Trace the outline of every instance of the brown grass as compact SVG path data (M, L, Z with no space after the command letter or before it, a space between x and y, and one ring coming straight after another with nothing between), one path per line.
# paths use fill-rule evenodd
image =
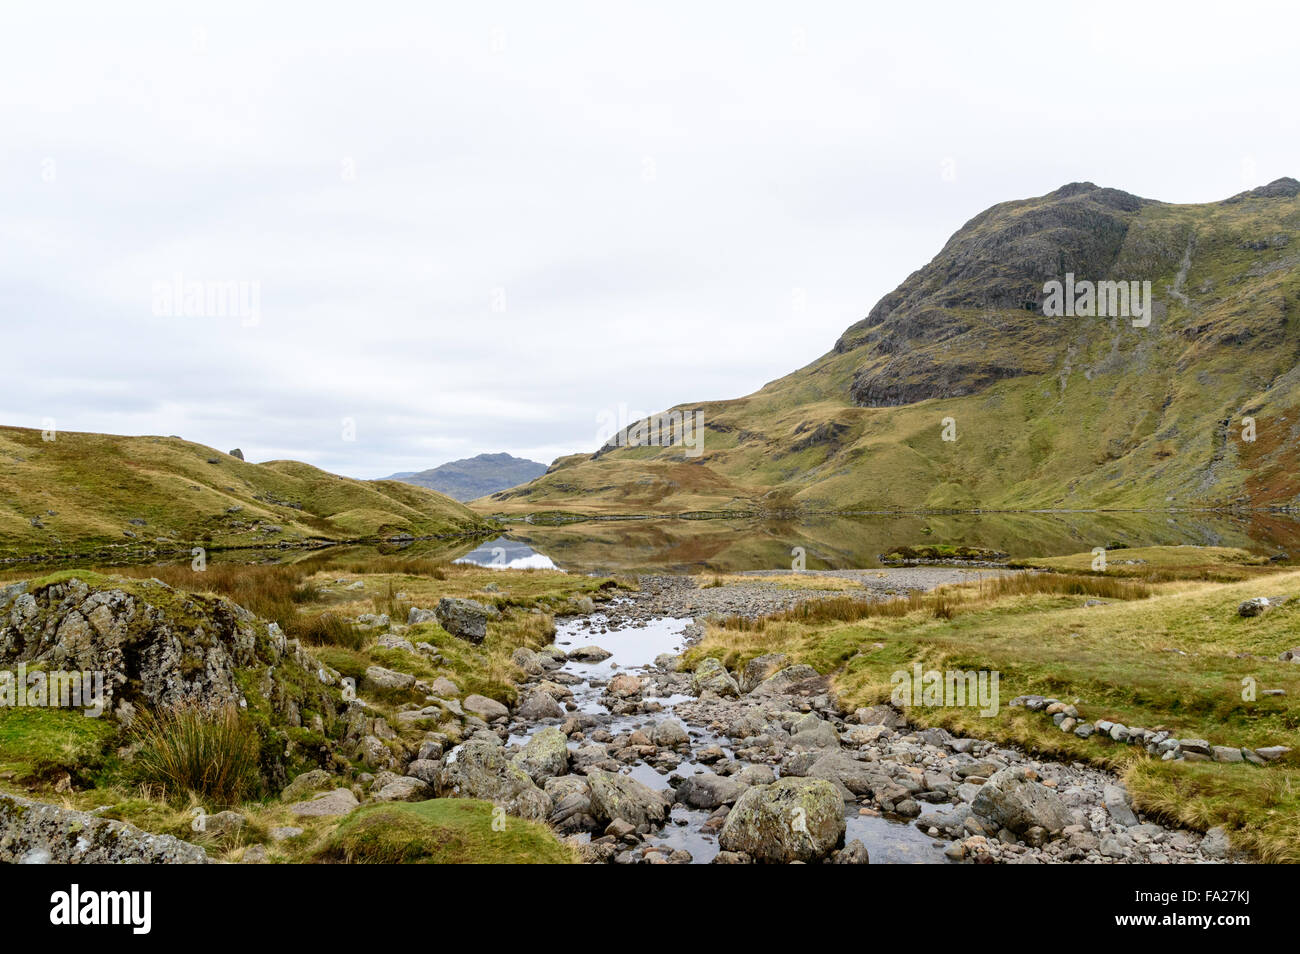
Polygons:
M1004 597L1036 594L1086 596L1109 600L1144 599L1152 595L1152 589L1146 582L1099 576L1087 576L1059 573L1016 573L985 577L973 582L943 586L927 592L913 590L905 596L887 600L874 600L845 596L805 601L788 610L757 619L735 616L726 617L717 624L725 629L754 632L763 630L769 622L792 622L814 625L832 623L849 623L871 618L899 618L923 611L938 619L949 620L961 612L987 606Z

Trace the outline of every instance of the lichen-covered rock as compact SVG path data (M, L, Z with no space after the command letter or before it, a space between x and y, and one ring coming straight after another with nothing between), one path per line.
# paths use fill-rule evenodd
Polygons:
M707 657L698 664L692 677L692 689L698 696L708 691L720 696L737 697L740 693L739 686L720 661L713 657Z
M667 818L670 806L660 793L629 777L593 768L587 775L587 781L591 791L590 802L592 813L599 821L605 824L621 819L632 825L637 832L645 833L663 825Z
M8 794L0 794L0 863L106 864L141 863L152 864L209 863L204 849L169 835L150 834L129 824Z
M340 788L332 791L319 793L311 799L298 802L288 806L290 812L299 817L327 817L347 815L360 804L355 794L347 789Z
M829 855L841 842L846 831L842 798L833 784L825 779L783 778L769 785L754 786L744 793L729 813L719 836L719 844L726 851L745 854L757 861L781 863L816 861Z
M742 671L739 686L742 693L749 693L785 665L788 661L788 656L783 653L771 653L758 656L747 663Z
M552 800L534 782L527 772L511 761L501 747L480 739L472 739L453 749L446 757L434 783L438 797L475 798L489 800L502 807L508 814L544 822L553 810Z
M567 745L567 737L557 727L546 727L534 733L515 760L517 765L525 771L537 785L544 785L549 779L562 775L567 771L569 756Z
M327 771L316 769L297 775L281 793L281 800L285 802L293 802L328 785L333 781L333 777Z
M518 718L533 722L547 719L558 719L564 717L564 709L552 696L543 691L533 691L521 699L516 708Z
M384 690L406 690L414 687L416 680L414 675L393 670L378 666L370 666L365 670L364 683L365 688Z
M486 627L489 611L484 605L470 599L442 597L434 610L436 620L448 633L476 644L481 643L486 636Z
M819 673L809 665L799 664L781 669L761 682L751 690L752 694L760 696L773 695L782 695L790 693L793 688L802 683L819 678Z
M1056 791L1041 784L1024 767L1008 767L998 771L981 787L972 804L975 814L1017 834L1022 834L1030 828L1038 826L1050 833L1058 832L1071 823L1069 812L1064 801Z
M740 797L746 787L744 783L732 777L720 776L711 772L702 772L685 777L676 788L677 799L690 807L702 809L714 809L722 805L731 803Z
M235 706L266 714L273 725L306 726L310 717L319 717L328 732L347 708L340 698L338 673L320 664L295 641L288 640L275 622L264 621L229 599L177 590L159 581L108 577L88 572L81 576L7 586L0 595L0 666L10 668L21 662L67 671L104 673L104 710L120 716L138 709L195 704L211 708Z

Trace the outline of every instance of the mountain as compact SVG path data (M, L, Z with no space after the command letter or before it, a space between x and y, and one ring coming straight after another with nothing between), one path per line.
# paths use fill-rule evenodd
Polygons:
M430 488L460 501L468 501L526 483L545 473L547 469L545 464L514 457L506 453L482 454L475 457L449 462L434 468L417 472L402 472L391 475L388 479Z
M0 426L0 556L49 556L156 549L185 550L194 544L210 547L261 546L399 536L457 536L486 531L486 522L464 506L430 490L392 481L360 481L334 475L293 460L255 464L177 437L132 437L59 431L47 442L38 430Z
M618 446L616 439L595 453L560 457L540 479L475 504L491 511L639 512L1024 508L1158 508L1225 505L1290 506L1300 504L1300 324L1300 182L1287 178L1216 203L1166 204L1090 183L1072 183L1044 196L998 204L962 225L937 255L844 332L827 355L741 399L676 406L674 413L697 412L704 428L701 454L676 446ZM1149 322L1139 316L1067 317L1047 307L1087 282L1096 301L1120 305L1119 281L1141 301L1149 281ZM1076 314L1087 315L1089 300L1080 295Z

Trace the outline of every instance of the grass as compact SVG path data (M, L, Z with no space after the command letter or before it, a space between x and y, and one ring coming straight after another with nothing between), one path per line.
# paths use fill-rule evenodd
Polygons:
M237 708L206 709L195 704L166 709L141 711L130 727L131 740L138 748L133 760L135 770L145 780L160 787L165 797L194 796L222 806L233 805L260 786L259 766L260 742Z
M931 616L937 619L951 619L959 613L990 605L1007 596L1040 595L1067 595L1109 599L1140 599L1151 595L1152 589L1144 583L1103 577L1084 577L1047 573L1024 573L984 577L971 583L943 586L931 591L912 590L908 595L888 600L875 600L842 596L804 601L792 608L764 617L729 616L718 623L721 628L749 632L762 631L771 623L797 622L807 625L850 622L876 618L903 618L918 614Z
M250 845L263 844L273 862L340 861L333 851L388 852L399 840L421 860L573 861L573 855L545 828L509 818L505 834L490 831L490 805L389 806L353 827L348 819L298 819L274 796L288 777L319 764L336 771L336 785L358 786L366 766L350 761L351 751L306 726L313 706L301 703L302 727L288 726L260 695L258 671L236 673L249 702L249 712L182 710L138 713L133 729L120 734L115 722L56 709L0 709L0 786L202 844L217 860L238 861ZM163 609L184 629L199 625L187 612L210 594L223 595L280 624L288 635L305 639L318 660L356 678L368 710L388 721L412 748L430 727L459 739L462 724L448 717L408 726L393 718L401 706L427 704L422 691L371 692L362 681L367 666L380 665L428 679L445 676L457 683L463 695L476 692L509 702L522 675L510 658L518 646L539 648L554 639L554 616L609 597L620 586L607 578L540 570L500 572L467 564L448 563L442 555L412 557L356 549L312 555L283 565L210 564L205 572L193 572L188 565L64 570L44 575L30 585L50 585L76 576L92 586L117 585ZM438 657L378 646L384 627L364 631L351 621L361 613L386 613L403 624L410 606L433 607L442 596L470 597L497 608L481 645L452 636L433 621L403 629L405 639L433 644ZM238 810L248 821L242 829L222 835L192 830L195 811ZM304 835L286 842L271 841L270 829L287 824L306 829ZM73 776L73 791L53 789L66 770ZM355 840L333 840L339 825L347 825ZM391 821L401 834L387 839L380 829ZM268 771L268 760L283 763L284 774ZM150 582L155 576L177 589L175 593Z
M332 834L317 860L372 864L571 864L576 860L571 848L559 842L546 825L496 814L491 802L468 799L435 799L413 803L382 804L362 807L346 818Z
M875 611L833 600L746 625L730 620L709 627L705 639L688 655L691 662L710 654L737 668L760 653L780 651L831 676L846 708L887 701L893 688L892 675L919 663L926 669L990 670L1000 673L1001 710L988 719L969 709L913 707L908 714L914 721L1022 745L1046 757L1086 760L1127 774L1139 806L1171 821L1200 828L1219 823L1231 829L1234 840L1270 860L1300 861L1294 810L1300 777L1295 754L1267 767L1157 761L1127 746L1062 733L1043 715L1005 706L1012 696L1034 693L1077 702L1085 720L1108 719L1233 746L1287 745L1300 752L1300 716L1289 701L1300 694L1300 668L1277 660L1280 652L1300 644L1300 571L1285 571L1265 579L1225 583L1186 581L1159 583L1069 574L1033 574L974 583L881 604ZM1239 618L1235 609L1242 600L1258 595L1290 595L1294 601L1254 619ZM1243 679L1263 688L1284 689L1287 695L1243 699ZM1087 605L1089 591L1108 594L1103 605Z
M0 775L8 774L19 780L49 779L65 771L84 778L97 769L106 757L106 747L116 734L115 726L106 719L88 718L81 711L53 708L17 708L1 707L0 712Z

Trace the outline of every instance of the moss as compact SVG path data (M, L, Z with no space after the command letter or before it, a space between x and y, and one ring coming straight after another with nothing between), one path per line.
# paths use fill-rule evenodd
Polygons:
M421 802L384 804L363 807L353 812L337 828L316 860L382 864L403 863L442 864L566 864L575 862L573 852L559 841L545 825L499 814L490 802L467 799L436 799ZM505 823L501 831L494 830L494 817Z

